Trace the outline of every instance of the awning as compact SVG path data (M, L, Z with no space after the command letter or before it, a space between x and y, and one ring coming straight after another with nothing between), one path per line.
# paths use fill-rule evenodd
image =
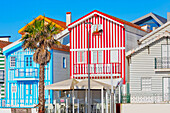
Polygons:
M78 83L78 81L74 79L69 79L59 82L49 85L45 86L45 89L48 90L57 90L55 91L62 90L70 90L74 88L74 85Z
M122 84L122 78L115 78L115 80L114 78L112 82L114 87L116 87L121 84ZM111 83L111 79L94 79L97 81L111 86L112 84Z
M90 79L90 89L110 89L111 87L112 86L107 84L94 80ZM88 89L88 79L86 79L79 82L80 83L75 84L74 89Z

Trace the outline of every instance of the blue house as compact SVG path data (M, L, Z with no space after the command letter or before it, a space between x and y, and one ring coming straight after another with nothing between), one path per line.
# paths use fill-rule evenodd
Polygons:
M1 106L4 107L8 107L27 108L34 107L37 103L38 105L38 96L39 76L39 64L37 64L33 61L33 57L34 51L29 49L23 50L22 47L22 41L18 40L18 41L14 42L3 48L3 54L4 54L6 58L5 63L6 61L5 70L6 75L5 78L5 89L6 93L5 98L2 102ZM49 63L45 66L45 86L62 80L69 79L70 77L69 67L70 57L69 53L70 49L69 46L61 45L60 46L54 45L51 50L49 50L51 53L51 59ZM66 22L63 22L56 20L48 18L46 18L45 21L50 22L50 20L55 23L64 30L67 26L63 27L64 23ZM48 100L49 96L49 92L51 101L56 98L56 92L55 95L52 91L48 92L46 89L45 92L45 99ZM25 27L18 31L22 34L22 32ZM38 18L42 17L40 16L41 17L36 17ZM47 100L46 103L47 105Z
M22 43L21 41L17 41L5 47L3 52L6 57L6 70L5 68L6 74L6 80L5 82L6 86L5 106L8 107L32 107L38 104L38 92L39 72L39 65L37 64L33 61L33 57L34 51L28 49L24 50L22 48ZM69 74L69 47L67 46L61 45L63 46L54 46L52 50L50 50L51 54L51 59L49 63L45 66L45 85L48 85L59 81L62 80L68 79L70 77ZM45 99L48 100L49 91L45 91ZM52 91L50 91L50 97L52 101L54 96Z
M148 30L146 29L154 30L167 22L167 19L163 17L151 12L151 13L145 15L137 19L132 21L132 23L136 24L140 26L143 26L143 29Z

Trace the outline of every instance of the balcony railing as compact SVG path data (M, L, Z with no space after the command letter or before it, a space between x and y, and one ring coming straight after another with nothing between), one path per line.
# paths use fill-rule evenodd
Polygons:
M155 59L155 69L170 69L170 57L158 57L156 58Z
M90 65L90 74L111 74L111 72L112 70L112 74L121 74L121 63L104 64L102 63L98 64L95 63L91 64ZM74 67L74 74L88 74L88 64L75 64Z
M17 68L19 69L15 69L15 74L14 78L38 78L38 68Z

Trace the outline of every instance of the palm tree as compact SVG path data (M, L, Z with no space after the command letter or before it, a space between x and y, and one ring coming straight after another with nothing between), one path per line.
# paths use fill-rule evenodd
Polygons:
M33 60L34 62L39 64L40 65L39 76L39 104L34 107L39 107L39 113L44 113L45 111L45 107L44 90L44 69L47 64L50 60L50 55L51 55L49 51L54 44L60 44L59 42L54 39L54 35L59 33L61 30L61 29L57 27L56 28L54 24L45 22L43 18L42 20L35 20L33 24L26 26L28 27L24 30L24 34L22 37L21 41L23 41L22 47L25 51L25 49L30 49L35 51L35 53L33 55Z

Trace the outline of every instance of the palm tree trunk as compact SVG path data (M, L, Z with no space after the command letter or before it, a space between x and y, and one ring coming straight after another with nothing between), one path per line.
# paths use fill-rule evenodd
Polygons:
M40 65L39 78L39 113L45 113L45 103L44 94L45 96L44 91L44 86L45 88L44 83L44 71L45 65Z

